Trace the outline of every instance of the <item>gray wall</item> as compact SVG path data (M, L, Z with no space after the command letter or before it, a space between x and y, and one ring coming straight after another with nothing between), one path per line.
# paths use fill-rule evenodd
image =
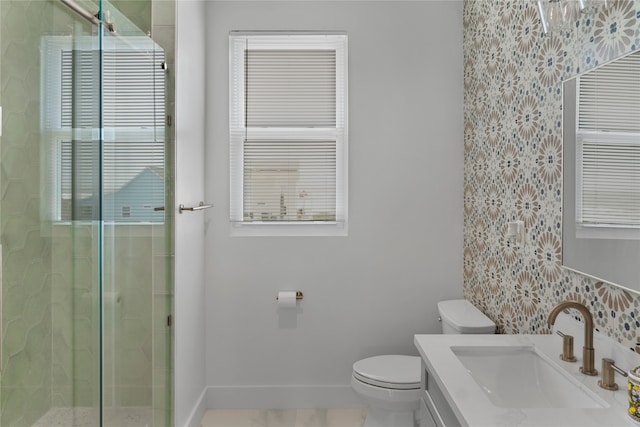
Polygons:
M205 368L204 244L204 223L202 212L189 215L179 215L175 212L175 318L175 382L174 387L175 399L175 426L197 426L203 414L203 409L201 397L205 388L204 372ZM203 199L204 183L204 167L203 156L204 148L205 98L202 88L205 84L205 68L204 3L200 1L177 1L176 6L176 98L175 102L176 116L176 202L191 206L195 201Z
M248 2L207 2L207 96L206 197L217 206L208 215L206 242L206 380L211 389L209 406L260 405L259 391L247 404L242 401L260 386L282 396L281 407L293 403L293 392L327 386L326 391L348 390L352 363L360 358L386 353L414 354L413 333L438 333L436 302L462 296L463 146L462 1L395 2ZM347 30L349 37L349 237L229 237L228 67L228 34L230 30ZM302 290L305 296L296 314L278 312L275 297L280 289ZM297 405L319 406L321 393L297 399ZM240 389L236 399L223 400L222 395L230 396Z

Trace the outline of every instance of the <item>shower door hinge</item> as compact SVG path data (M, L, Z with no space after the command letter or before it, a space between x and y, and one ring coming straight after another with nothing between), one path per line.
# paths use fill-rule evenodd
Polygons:
M172 117L171 115L167 115L166 118L166 124L167 126L171 126L172 124Z
M170 327L172 326L172 315L168 315L167 320L167 326Z

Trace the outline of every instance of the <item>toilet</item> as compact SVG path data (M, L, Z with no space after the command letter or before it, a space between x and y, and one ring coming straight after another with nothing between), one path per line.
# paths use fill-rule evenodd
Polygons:
M360 360L354 363L351 384L354 391L366 402L369 407L364 427L414 427L415 412L418 408L421 397L420 389L421 385L421 358L416 356L396 355L381 355ZM495 324L473 305L465 300L450 300L438 302L438 308L443 334L495 334Z

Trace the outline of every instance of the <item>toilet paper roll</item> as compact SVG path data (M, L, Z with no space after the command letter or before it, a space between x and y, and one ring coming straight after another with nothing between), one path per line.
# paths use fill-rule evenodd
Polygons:
M277 298L278 302L278 308L287 308L296 307L296 291L280 291Z

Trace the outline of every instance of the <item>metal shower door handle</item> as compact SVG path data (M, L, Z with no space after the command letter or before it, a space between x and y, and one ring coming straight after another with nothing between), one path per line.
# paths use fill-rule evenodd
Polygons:
M182 214L184 210L185 211L193 211L204 210L210 208L214 207L213 206L212 204L205 204L202 200L197 207L186 207L185 205L181 204L179 206L179 213Z

